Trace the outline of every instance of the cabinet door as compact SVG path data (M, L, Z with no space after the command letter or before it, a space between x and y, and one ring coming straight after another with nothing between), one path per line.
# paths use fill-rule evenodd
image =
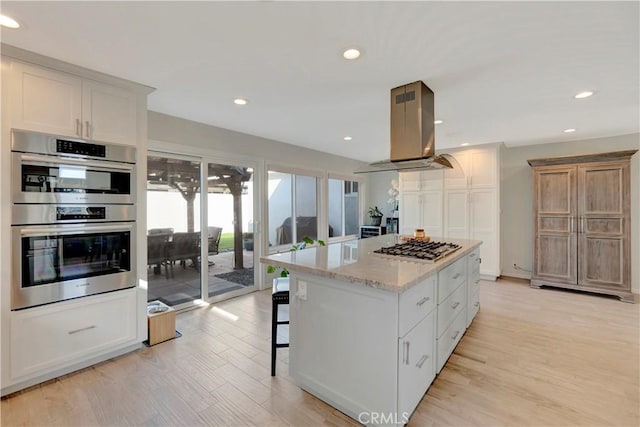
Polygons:
M422 227L421 223L422 219L422 199L420 194L415 192L402 192L399 196L399 202L400 228L401 226L400 234L412 235L414 230Z
M137 110L136 106L137 100L135 93L126 90L95 82L85 81L83 87L83 137L99 141L112 142L135 146L137 142Z
M399 172L399 192L415 192L421 190L422 172L418 171L410 171L405 172Z
M467 188L468 184L468 180L467 177L470 176L470 150L464 150L450 153L454 157L458 164L459 165L454 165L454 169L448 169L444 171L444 181L445 188L450 189L456 188L458 189Z
M628 290L630 286L630 271L629 223L629 165L618 163L578 166L578 195L579 205L578 256L579 262L578 281L580 285Z
M12 71L13 83L10 88L11 94L11 127L21 129L66 136L80 136L80 126L82 103L82 80L78 78L67 74L16 62L12 64Z
M443 196L443 191L427 191L421 194L422 201L421 224L421 228L424 228L426 234L431 237L439 237L443 236L443 208L442 204Z
M496 148L494 147L471 150L469 154L469 168L470 184L471 188L495 188L497 179L497 161Z
M468 200L468 191L466 190L449 190L445 191L445 209L445 224L444 237L455 238L460 238L464 239L468 238L469 217Z
M411 414L422 398L435 376L435 311L433 311L416 325L409 333L399 340L398 359L399 363L398 376L398 417L402 417L404 413Z
M494 189L476 189L470 190L469 197L469 238L475 240L480 240L483 242L480 248L480 258L483 260L480 266L481 274L492 276L498 276L500 273L500 260L498 236L499 213L497 211L497 191Z
M577 265L576 218L577 210L576 167L547 167L535 169L534 174L534 182L535 230L533 278L539 278L562 283L575 284L577 280Z

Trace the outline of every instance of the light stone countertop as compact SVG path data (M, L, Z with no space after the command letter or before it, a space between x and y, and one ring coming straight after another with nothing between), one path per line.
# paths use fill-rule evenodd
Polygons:
M399 235L392 234L364 239L346 241L308 248L299 251L278 253L261 258L261 263L283 267L292 272L304 273L385 290L396 293L401 293L469 253L483 242L476 240L432 238L433 241L443 241L461 244L461 248L435 263L411 258L377 254L372 252L381 247L395 245L399 240Z

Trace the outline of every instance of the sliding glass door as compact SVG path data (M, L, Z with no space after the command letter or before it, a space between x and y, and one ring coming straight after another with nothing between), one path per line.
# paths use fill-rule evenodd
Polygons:
M255 290L254 223L255 189L254 169L250 166L234 164L201 158L150 152L148 156L147 172L147 253L148 301L159 300L173 307L182 308L208 301L215 301Z

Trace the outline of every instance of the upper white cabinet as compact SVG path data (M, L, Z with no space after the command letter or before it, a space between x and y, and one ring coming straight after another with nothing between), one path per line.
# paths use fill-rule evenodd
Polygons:
M137 145L137 95L132 91L81 78L74 75L15 61L11 63L12 83L10 87L11 109L10 121L11 127L21 129L74 137L131 145Z
M457 163L454 169L443 171L400 172L400 222L403 234L412 234L416 227L425 229L425 233L435 238L465 238L483 241L480 251L480 273L489 278L494 278L500 275L500 220L500 145L493 144L452 151L448 153L454 157Z

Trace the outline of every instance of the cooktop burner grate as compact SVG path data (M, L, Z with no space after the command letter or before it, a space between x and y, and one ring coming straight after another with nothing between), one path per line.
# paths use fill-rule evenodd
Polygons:
M452 243L429 241L431 242L412 241L388 247L383 247L372 252L384 255L407 257L419 259L433 262L437 261L455 251L459 249L462 246Z

